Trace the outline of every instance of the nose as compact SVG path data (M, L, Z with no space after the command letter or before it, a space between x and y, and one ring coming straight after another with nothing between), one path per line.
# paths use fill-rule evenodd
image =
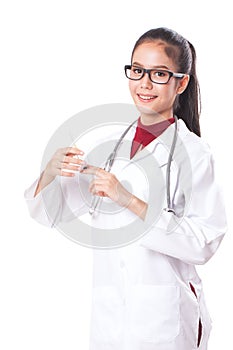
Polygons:
M152 89L153 87L153 85L150 79L148 71L147 73L146 71L143 77L142 77L140 81L141 83L141 88Z

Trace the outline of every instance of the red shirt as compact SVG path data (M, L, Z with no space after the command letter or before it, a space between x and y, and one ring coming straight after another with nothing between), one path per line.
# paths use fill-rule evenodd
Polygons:
M159 136L166 130L168 126L175 122L175 119L173 118L168 119L158 123L150 125L142 125L141 121L139 116L137 126L134 138L132 143L131 152L130 158L132 158L136 153L140 146L142 146L142 148L146 147L147 145Z

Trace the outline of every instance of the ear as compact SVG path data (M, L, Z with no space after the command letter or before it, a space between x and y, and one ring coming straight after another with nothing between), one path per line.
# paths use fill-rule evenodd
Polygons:
M179 84L178 84L176 93L178 94L182 94L184 92L188 85L190 78L190 76L189 75L185 75L182 79L179 80Z

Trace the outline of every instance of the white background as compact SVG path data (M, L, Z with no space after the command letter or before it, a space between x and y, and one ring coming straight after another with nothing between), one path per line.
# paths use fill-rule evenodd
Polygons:
M123 64L129 64L133 44L141 34L152 28L166 26L175 29L192 42L196 48L198 57L198 71L202 92L203 109L201 123L203 136L210 145L215 156L220 181L224 190L229 224L229 231L216 255L204 266L197 268L204 284L207 303L214 323L209 350L229 349L232 345L231 336L232 294L232 220L231 216L232 206L231 160L232 138L232 23L230 1L150 1L95 1L9 0L1 4L0 15L1 51L0 55L1 137L1 193L0 292L0 315L1 325L0 348L4 350L22 349L27 350L61 350L88 349L88 338L90 311L92 251L73 243L56 231L41 226L30 218L23 197L24 191L39 174L41 158L48 141L58 126L76 113L90 107L105 103L132 102L128 90L128 83L123 73Z

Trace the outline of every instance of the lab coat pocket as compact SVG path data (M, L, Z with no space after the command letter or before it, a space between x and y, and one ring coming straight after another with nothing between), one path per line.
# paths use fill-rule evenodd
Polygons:
M179 334L180 326L180 291L178 286L172 285L138 285L133 288L131 299L130 318L130 331L132 336L140 342L150 342L154 344L160 344L170 342Z
M122 337L122 331L123 327L122 323L123 315L123 301L116 288L112 286L102 286L100 287L95 287L93 290L92 323L91 332L93 342L94 341L103 343L114 342L118 342Z

